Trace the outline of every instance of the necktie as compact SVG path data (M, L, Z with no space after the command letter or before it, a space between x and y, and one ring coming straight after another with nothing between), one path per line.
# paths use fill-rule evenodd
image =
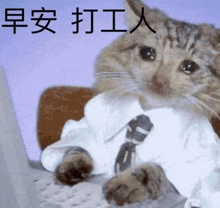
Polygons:
M118 173L123 171L131 166L135 161L136 152L135 147L143 142L152 128L153 126L148 116L144 115L140 115L130 121L127 125L126 140L122 145L117 156L115 164L115 173Z

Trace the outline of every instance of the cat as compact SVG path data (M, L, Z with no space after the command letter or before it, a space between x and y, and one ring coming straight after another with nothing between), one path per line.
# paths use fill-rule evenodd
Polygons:
M220 30L211 25L205 24L201 24L197 25L171 19L164 13L156 9L150 9L142 2L138 0L126 0L126 21L130 30L136 27L140 20L142 8L144 8L146 21L157 33L151 31L144 22L132 33L128 32L124 34L116 40L109 46L103 49L96 60L95 70L96 80L94 84L94 90L98 93L106 92L119 97L133 97L138 99L143 109L147 110L164 107L184 108L192 110L197 113L204 115L210 119L214 116L218 117L220 110L219 106L220 102ZM118 205L151 199L156 199L159 195L163 186L167 184L167 179L163 170L160 166L147 163L135 168L135 171L128 169L112 178L106 182L103 188L103 192L107 200ZM56 169L55 174L56 179L64 184L73 185L87 179L90 175L93 169L93 160L87 151L78 147L66 153L61 163Z

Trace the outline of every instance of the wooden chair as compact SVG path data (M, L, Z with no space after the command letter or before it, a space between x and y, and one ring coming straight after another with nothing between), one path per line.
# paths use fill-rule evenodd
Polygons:
M87 102L95 95L90 88L86 88L80 87L82 88L72 87L53 87L44 91L40 99L38 114L38 118L37 129L39 144L42 150L51 144L59 140L62 129L65 122L70 119L76 120L80 120L84 115L84 107Z
M42 150L51 144L59 140L62 129L65 122L70 119L76 120L80 120L84 115L83 113L85 104L95 95L91 89L92 88L74 87L67 87L63 86L61 87L53 87L48 89L44 91L40 99L38 114L38 123L37 127L39 144ZM220 120L216 119L212 119L212 123L213 127L219 136L220 138Z

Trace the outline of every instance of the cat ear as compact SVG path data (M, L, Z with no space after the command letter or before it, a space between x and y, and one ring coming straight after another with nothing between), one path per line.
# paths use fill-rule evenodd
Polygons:
M156 9L151 9L140 0L124 0L125 4L126 16L126 23L130 28L134 28L139 22L141 18L142 14L142 8L144 8L144 15L146 20L149 25L152 24L159 22L164 21L168 18L165 14L160 11Z

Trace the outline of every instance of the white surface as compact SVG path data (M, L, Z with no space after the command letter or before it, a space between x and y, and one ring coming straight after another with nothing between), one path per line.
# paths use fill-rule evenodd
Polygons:
M65 0L61 1L55 0L51 1L37 0L39 1L29 0L0 0L0 25L5 24L4 19L4 12L5 8L25 8L25 23L30 26L27 28L18 28L16 36L12 32L12 28L8 28L0 27L0 65L5 69L9 83L12 97L19 124L29 158L37 160L39 158L40 152L36 142L36 122L38 101L40 95L45 88L56 85L92 86L93 79L93 64L96 56L100 50L102 48L111 42L120 33L101 33L100 30L111 27L111 15L101 11L108 8L119 9L123 8L122 0L113 0L109 1L97 0ZM151 6L160 8L171 17L192 22L207 22L212 23L219 27L220 12L220 1L212 0L159 0L155 1L145 0ZM55 9L57 12L57 21L51 23L50 27L56 31L56 35L46 31L38 34L31 34L31 31L39 29L34 25L35 21L30 21L31 15L31 10L39 9L44 6L47 9ZM94 26L95 30L94 34L85 34L84 31L89 29L90 17L87 13L84 17L83 27L78 35L71 34L73 29L71 23L75 19L71 14L77 6L81 9L97 9L100 11L95 15ZM123 14L117 16L117 22L118 28L126 28L123 25Z
M37 198L39 199L40 205L39 207L44 208L75 208L73 207L82 208L106 208L110 206L103 197L102 192L102 185L93 183L83 182L73 186L65 186L58 184L54 184L53 174L45 171L35 170L33 172L34 179L33 182L36 187L37 191Z
M94 177L87 182L77 184L72 187L59 185L60 184L54 184L53 179L53 175L49 172L37 170L32 169L33 173L33 183L36 187L37 191L37 198L39 199L41 208L103 208L122 208L115 205L109 205L104 198L102 191L102 186L106 180L102 176L98 176ZM133 203L129 205L124 205L123 208L162 208L183 208L186 200L184 197L179 195L170 187L168 191L164 189L161 194L157 200L149 200L139 203Z

